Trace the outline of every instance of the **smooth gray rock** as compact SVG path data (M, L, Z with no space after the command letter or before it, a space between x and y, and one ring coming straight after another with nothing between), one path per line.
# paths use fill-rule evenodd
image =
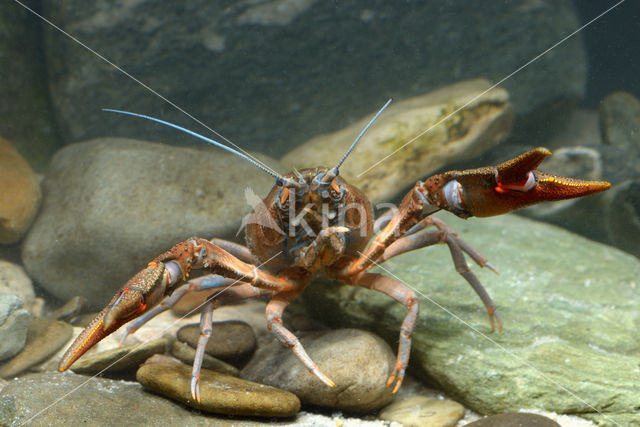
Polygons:
M307 353L325 375L335 382L336 387L332 388L326 385L308 371L291 350L276 341L259 349L249 363L240 373L243 378L281 388L296 394L303 403L352 411L365 412L378 409L393 400L392 387L386 387L385 383L395 364L395 356L387 344L377 336L365 331L350 329L296 333Z
M390 2L382 0L341 2L272 0L258 2L193 0L186 2L127 2L114 6L111 2L74 0L65 2L43 2L43 14L102 55L207 124L244 147L277 156L317 134L334 131L371 112L387 98L405 99L464 79L483 77L496 83L579 27L580 22L571 1L487 2L481 7L470 7L464 2ZM46 28L44 39L52 96L64 140L73 141L108 135L147 139L156 126L121 117L107 117L100 109L108 106L150 114L189 125L192 121L160 99L56 31ZM583 98L586 79L586 57L581 31L505 82L518 114L526 114L560 98ZM175 132L159 129L170 140L176 140Z
M11 262L0 259L0 294L8 294L16 296L22 300L24 309L31 310L35 303L35 294L31 279L27 275L22 266Z
M43 287L63 301L77 295L84 296L94 308L102 308L125 283L151 260L175 244L193 236L235 238L241 217L252 209L245 197L246 187L258 195L266 194L273 185L273 179L240 159L212 147L194 148L181 148L155 143L115 138L105 138L72 145L56 153L44 183L45 198L41 212L25 239L22 256L26 271ZM264 160L276 168L277 161Z
M0 293L0 362L17 354L22 350L25 344L30 320L30 315L28 311L22 308L23 304L22 300L17 296L9 294Z
M415 329L409 369L416 375L436 382L450 395L479 413L495 413L535 408L562 413L578 413L583 417L607 422L607 416L640 422L636 407L640 400L637 343L638 319L637 297L640 260L614 248L593 242L556 227L510 215L495 218L462 220L442 215L443 219L500 270L500 276L473 268L496 303L504 325L503 333L491 333L486 312L476 295L455 271L446 247L429 248L404 255L389 261L378 271L395 276L416 290L421 300L421 312ZM395 344L406 309L378 292L323 282L308 287L301 297L306 303L309 313L335 326L368 328Z
M46 320L36 318L32 318L29 324L26 343L21 351L12 358L0 365L0 378L10 378L42 362L46 361L63 347L71 338L74 329L67 322Z

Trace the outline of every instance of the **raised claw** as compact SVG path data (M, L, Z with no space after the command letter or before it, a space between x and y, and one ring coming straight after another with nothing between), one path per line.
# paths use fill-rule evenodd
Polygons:
M497 166L460 171L451 171L429 177L422 186L421 190L430 203L464 218L472 216L485 217L503 214L535 203L575 198L607 190L611 184L607 182L582 180L546 174L535 169L551 152L547 148L538 147Z
M140 315L155 305L163 298L166 285L164 277L165 265L161 263L153 263L138 273L115 295L111 301L93 320L83 331L66 351L58 366L60 372L65 371L79 358L87 351L97 343L127 322Z

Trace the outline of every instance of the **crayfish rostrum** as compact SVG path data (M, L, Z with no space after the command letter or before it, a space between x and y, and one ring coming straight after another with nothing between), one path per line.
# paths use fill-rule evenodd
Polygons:
M319 167L297 171L282 176L235 150L173 124L147 116L114 110L110 111L141 117L184 131L240 156L276 179L276 184L264 200L255 207L246 226L246 246L219 239L190 238L176 245L153 260L131 279L78 337L61 360L59 370L64 371L93 345L132 319L126 333L133 332L151 318L173 306L187 291L219 289L204 305L201 321L202 334L198 344L192 372L191 391L193 399L199 401L199 374L205 347L211 333L211 315L216 305L258 296L270 297L266 310L268 328L281 343L292 350L309 371L330 387L336 386L310 358L294 334L284 327L281 319L284 310L304 289L316 273L320 273L349 285L363 287L386 294L405 306L408 312L401 326L397 362L386 383L396 392L402 383L410 354L411 336L419 313L419 302L413 290L393 278L368 271L374 266L402 253L440 243L448 244L456 269L473 288L487 308L492 329L503 329L494 302L465 262L465 254L482 267L495 268L441 220L430 216L441 208L463 218L499 215L534 203L579 197L609 189L610 183L558 177L541 172L535 169L550 152L544 148L536 148L497 166L438 174L418 182L404 197L398 208L374 221L371 205L365 194L339 176L339 168L367 129L390 102L386 103L361 133L334 168ZM185 282L192 269L206 269L210 274Z

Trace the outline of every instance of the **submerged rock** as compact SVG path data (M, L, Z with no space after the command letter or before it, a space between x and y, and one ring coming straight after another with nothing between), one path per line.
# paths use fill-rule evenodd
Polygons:
M405 399L396 401L390 404L380 412L379 418L391 422L395 421L406 427L421 427L425 426L434 427L454 427L465 414L465 410L463 406L456 402L450 400L438 399L434 399L423 396L412 396Z
M448 86L427 94L402 101L390 107L371 127L357 146L356 151L340 169L340 175L353 185L363 190L373 203L389 201L406 187L449 163L471 158L480 154L502 139L511 130L512 114L508 93L503 88L492 88L487 80L477 79ZM339 131L315 137L284 156L281 161L288 169L324 166L333 167L372 117L371 115ZM376 166L377 162L384 159L384 163Z
M85 297L94 308L102 308L125 283L151 260L175 244L193 236L231 238L235 236L241 217L251 209L244 196L244 188L250 188L257 194L266 194L273 184L273 180L257 169L232 155L213 150L174 147L155 143L113 138L105 138L69 146L56 153L44 183L45 200L40 214L24 241L22 257L26 270L43 287L63 301L77 295ZM264 160L272 166L276 162Z
M21 299L24 305L24 308L32 312L37 306L34 289L31 280L27 275L22 266L11 262L0 259L0 294L8 294L13 295Z
M23 302L16 295L4 294L0 293L0 366L2 366L3 361L19 353L25 345L30 319L29 312L23 308Z
M63 419L65 425L208 425L233 426L238 420L230 420L198 411L191 411L183 406L164 397L144 391L142 386L135 382L119 381L95 377L90 379L84 376L71 373L46 372L35 374L30 374L10 382L0 393L0 425L59 425ZM248 425L261 425L257 421Z
M34 218L38 209L41 197L40 186L32 169L26 161L9 141L0 136L0 183L2 183L2 191L0 191L0 244L14 243L21 240Z
M600 105L600 129L604 143L613 146L617 147L631 155L640 156L640 100L631 94L624 92L614 92L603 99Z
M26 343L22 351L10 359L4 362L0 367L0 378L10 378L48 359L64 346L70 339L72 335L73 329L70 324L60 321L52 321L35 318L32 318L29 324Z
M236 320L221 322L213 322L212 327L212 334L204 351L212 356L235 366L240 366L246 363L256 349L256 337L254 332L250 325L242 321ZM178 340L188 343L192 347L196 349L200 335L200 324L184 325L177 333Z
M507 413L505 414L500 414L487 417L468 424L469 427L551 427L560 427L560 424L548 418L541 415L529 413Z
M303 403L352 411L370 411L378 409L392 400L391 387L386 387L385 383L395 364L395 356L387 344L380 338L365 331L350 329L328 331L297 333L300 341L311 358L318 365L322 372L335 382L336 387L332 388L324 384L303 365L290 349L275 341L259 349L250 362L240 373L243 378L285 389L297 395Z
M593 242L556 227L510 215L495 218L462 220L449 216L443 218L468 242L500 270L500 276L473 268L496 303L504 325L503 333L491 333L485 309L476 295L455 271L447 247L440 246L412 252L386 262L378 272L394 275L416 291L420 295L421 309L415 330L409 368L414 374L437 382L450 395L474 410L484 414L518 410L522 408L538 408L559 413L578 413L587 418L606 421L606 417L625 417L640 422L635 408L640 400L637 348L637 294L640 261L614 248ZM324 282L310 287L299 297L306 302L309 313L335 325L369 328L395 344L406 309L381 294L364 289Z
M135 369L139 366L147 359L158 353L166 353L172 344L172 339L169 337L164 337L159 339L135 345L123 346L118 348L84 356L76 361L70 368L74 372L80 374L93 374L117 372Z
M287 417L295 415L300 410L300 401L295 395L286 391L204 369L200 372L200 403L194 401L191 396L190 386L191 380L191 367L182 364L172 363L144 364L137 372L136 378L144 387L200 410L222 414L274 417Z
M313 0L295 1L290 0L207 2L127 2L106 10L95 3L82 0L43 3L42 14L156 90L244 148L281 155L312 136L342 128L371 111L390 95L403 100L456 82L481 76L496 83L581 26L572 1L484 2L481 7L471 7L465 2L372 2L362 0L338 3ZM107 119L101 108L111 106L159 115L164 119L189 126L189 120L143 88L117 73L105 72L105 63L89 58L82 47L60 42L60 35L52 30L43 33L51 97L61 133L68 142L106 135L114 135L146 139L157 128L124 118ZM584 96L587 73L587 56L581 31L505 82L520 116L535 111L560 98L580 99ZM171 142L182 137L169 129L159 129Z

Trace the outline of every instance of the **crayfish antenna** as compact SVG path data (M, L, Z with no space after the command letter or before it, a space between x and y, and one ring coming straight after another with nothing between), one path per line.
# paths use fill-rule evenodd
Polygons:
M142 118L148 120L165 125L195 137L215 146L223 149L243 159L262 171L275 178L277 182L287 182L288 180L258 161L228 146L199 134L195 132L175 124L147 115L120 110L103 108L102 111L110 112Z
M363 129L342 157L335 167L331 169L331 173L327 173L326 178L327 182L333 178L338 175L338 171L340 167L355 148L358 143L362 137L377 119L382 113L390 104L392 101L391 97L379 110L369 122Z

